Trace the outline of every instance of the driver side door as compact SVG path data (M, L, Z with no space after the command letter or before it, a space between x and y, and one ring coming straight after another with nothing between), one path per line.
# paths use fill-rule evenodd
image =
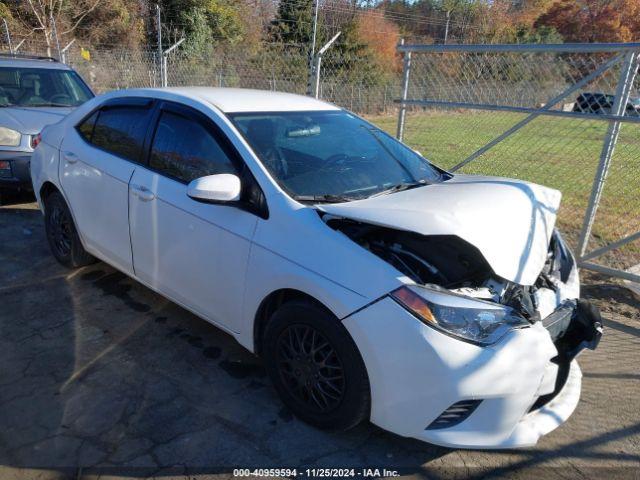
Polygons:
M185 106L164 101L155 116L155 129L149 141L147 159L144 165L136 169L129 185L130 227L135 275L148 285L208 320L231 331L238 331L246 271L251 241L258 219L256 215L236 205L204 203L187 196L187 186L190 181L208 175L223 173L239 174L243 167L242 159L213 121L199 112Z

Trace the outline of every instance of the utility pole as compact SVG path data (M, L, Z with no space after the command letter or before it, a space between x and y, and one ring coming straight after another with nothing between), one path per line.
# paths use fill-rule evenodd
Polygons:
M9 50L12 55L14 52L12 46L11 38L8 25L6 20L7 19L3 18L3 24L7 43L8 43Z
M160 70L161 86L163 86L165 82L163 63L162 35L161 12L159 4L156 4L156 25L157 31L158 53L158 58L159 66Z
M446 14L446 22L444 38L444 44L447 44L449 29L450 22L450 18L451 10L449 9L447 9Z
M309 61L308 68L308 76L307 91L307 95L311 95L313 90L312 83L315 77L315 71L316 65L315 50L317 34L317 25L319 5L319 0L314 0L314 15L312 36L311 47L308 60Z
M311 58L313 58L315 54L316 39L317 31L318 14L319 6L319 0L315 0L314 3L314 15L313 26L312 41L311 54Z

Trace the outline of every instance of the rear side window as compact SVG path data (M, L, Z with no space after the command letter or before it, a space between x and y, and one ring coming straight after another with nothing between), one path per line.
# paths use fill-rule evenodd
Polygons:
M104 150L129 160L139 161L147 128L147 123L150 112L149 108L128 106L109 107L100 111L94 128L91 143Z
M213 174L228 173L238 174L230 158L212 134L202 125L198 122L169 112L163 112L159 120L152 145L149 163L150 167L170 177L187 183L197 178Z
M77 126L77 130L84 140L88 142L92 142L92 136L95 123L98 116L98 112L94 112L92 115Z

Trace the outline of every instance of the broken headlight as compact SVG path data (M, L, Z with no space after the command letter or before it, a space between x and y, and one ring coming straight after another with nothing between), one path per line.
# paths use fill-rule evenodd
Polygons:
M458 338L475 344L488 345L496 342L512 329L529 326L529 322L509 307L490 302L470 298L416 285L402 287L390 293L391 297L424 323L435 328Z

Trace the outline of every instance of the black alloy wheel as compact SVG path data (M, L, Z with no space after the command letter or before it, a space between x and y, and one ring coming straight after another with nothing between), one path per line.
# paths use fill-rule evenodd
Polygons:
M291 396L296 398L310 409L320 413L330 411L336 408L344 398L345 380L343 365L336 351L322 334L312 326L301 324L297 324L286 327L279 336L277 348L277 357L281 379Z
M78 235L71 213L66 203L64 198L60 192L54 191L44 198L45 224L46 236L52 252L57 261L68 268L76 268L94 263L97 260L85 250Z
M48 216L48 230L50 238L51 247L54 251L54 255L65 257L71 255L72 243L72 222L68 212L58 203L54 203Z
M277 392L290 411L299 418L317 427L334 430L346 430L368 418L370 413L370 386L364 361L354 341L342 322L323 306L309 299L294 299L286 302L278 307L268 321L261 339L259 351L264 360L265 366Z

